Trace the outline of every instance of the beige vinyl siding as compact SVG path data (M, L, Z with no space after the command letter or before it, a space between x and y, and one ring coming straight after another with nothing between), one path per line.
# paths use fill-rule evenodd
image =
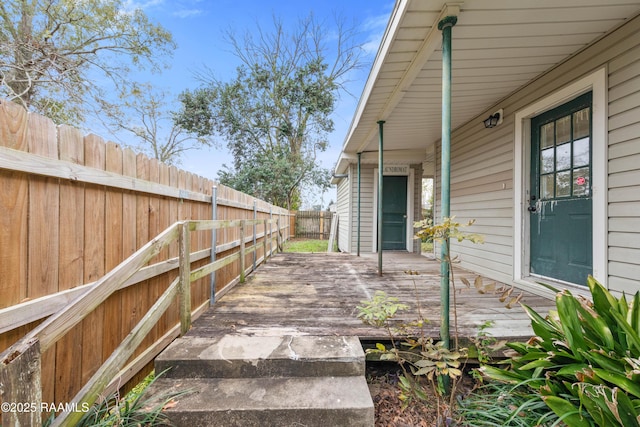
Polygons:
M338 185L338 212L340 217L339 230L339 245L341 251L357 252L358 232L358 179L357 164L351 164L348 169L350 180L342 179ZM361 191L360 202L361 206L360 241L360 253L369 253L374 252L374 225L373 221L375 208L374 203L374 182L378 177L374 174L378 164L361 164ZM417 220L421 218L421 190L422 164L409 165L414 172L413 203L413 217ZM413 246L414 252L419 253L420 247L419 241L414 241Z
M374 200L373 193L374 171L375 165L367 164L361 164L361 171L361 233L360 248L361 252L370 253L373 249L373 214L374 210L373 201ZM354 212L351 229L352 252L357 252L357 242L358 220L357 216L358 202L357 164L352 164L350 167L354 181L351 200L352 210Z
M452 253L460 256L461 265L496 280L510 282L513 278L514 130L514 113L603 66L607 66L609 71L608 164L609 184L608 197L609 231L608 262L609 288L616 290L636 291L640 286L640 143L640 17L636 17L615 31L500 102L480 114L477 118L453 131L451 157L451 214L461 223L474 218L477 222L467 230L485 235L486 243L481 245L452 242ZM492 129L485 129L481 121L499 108L504 109L504 124ZM436 219L440 214L440 148L439 143L436 158ZM456 64L454 60L453 66L455 83Z
M485 274L496 280L509 283L512 279L513 224L513 117L510 124L506 123L492 130L480 128L474 123L453 133L452 141L451 162L451 197L450 210L457 222L466 223L471 220L476 220L473 225L465 228L467 232L483 234L485 240L485 244L460 243L452 242L452 254L458 255L464 267ZM437 199L439 204L441 183L440 178L440 153L438 153L438 171L436 175ZM440 215L439 205L436 214Z
M609 189L608 194L609 231L608 238L609 274L609 288L621 291L634 292L640 288L640 110L640 37L628 38L624 44L627 48L609 62L609 116L608 125L609 135L608 158Z
M413 194L414 198L413 209L413 218L415 222L422 220L422 178L423 174L422 163L414 165L410 165L410 168L414 170L414 183ZM412 247L414 253L421 253L421 241L418 239L414 239ZM419 230L414 227L412 236Z
M338 247L341 252L350 252L351 246L350 240L349 225L351 220L349 199L351 178L342 178L337 185L337 203L338 225Z

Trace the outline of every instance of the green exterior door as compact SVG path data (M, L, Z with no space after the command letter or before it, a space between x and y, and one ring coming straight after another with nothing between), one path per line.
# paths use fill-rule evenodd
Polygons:
M407 199L407 176L383 176L383 200L382 219L383 237L382 246L383 250L406 250L406 244Z
M529 204L530 220L530 274L585 286L587 277L592 271L592 233L591 144L591 92L532 119L531 124L532 140L531 188Z

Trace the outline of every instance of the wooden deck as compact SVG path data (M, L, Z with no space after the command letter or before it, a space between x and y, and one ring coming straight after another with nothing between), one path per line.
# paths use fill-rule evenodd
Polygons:
M189 335L213 337L231 333L245 335L334 335L357 336L363 341L387 338L384 331L364 325L357 317L356 306L373 295L376 290L383 290L411 307L398 320L415 320L418 316L417 294L420 302L422 316L427 319L426 334L435 338L439 337L440 295L439 262L410 253L391 252L384 254L383 277L377 275L377 254L368 254L360 257L342 253L295 254L291 253L278 254L248 277L246 283L238 285L221 298L194 323ZM511 309L506 309L495 294L480 294L474 289L468 289L459 283L457 297L459 331L462 338L475 336L479 325L488 320L496 322L490 332L498 338L526 340L532 335L529 319L519 305ZM531 294L525 294L523 301L544 315L554 307L553 301ZM457 270L456 275L468 277L473 284L474 274ZM453 329L453 310L450 324ZM515 290L514 297L521 291Z

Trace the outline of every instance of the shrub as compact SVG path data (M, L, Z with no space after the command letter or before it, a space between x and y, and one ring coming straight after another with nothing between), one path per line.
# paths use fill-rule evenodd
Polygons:
M618 426L629 427L640 426L640 291L629 302L624 295L617 299L603 286L593 278L589 277L588 284L592 297L592 301L582 297L576 297L566 290L556 293L556 309L545 318L523 304L524 308L531 319L533 331L537 335L526 343L508 343L509 347L517 353L509 362L509 367L505 369L487 366L481 368L485 375L496 380L527 386L537 392L542 400L567 426Z
M481 427L515 427L548 426L555 425L559 418L544 403L536 392L525 386L508 384L496 382L489 382L475 390L466 397L459 399L457 413L459 417L458 425Z

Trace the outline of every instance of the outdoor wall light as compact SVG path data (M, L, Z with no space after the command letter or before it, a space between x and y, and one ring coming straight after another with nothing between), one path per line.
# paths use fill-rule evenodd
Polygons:
M503 110L501 109L497 111L484 120L484 124L485 128L493 128L502 123L503 119Z

